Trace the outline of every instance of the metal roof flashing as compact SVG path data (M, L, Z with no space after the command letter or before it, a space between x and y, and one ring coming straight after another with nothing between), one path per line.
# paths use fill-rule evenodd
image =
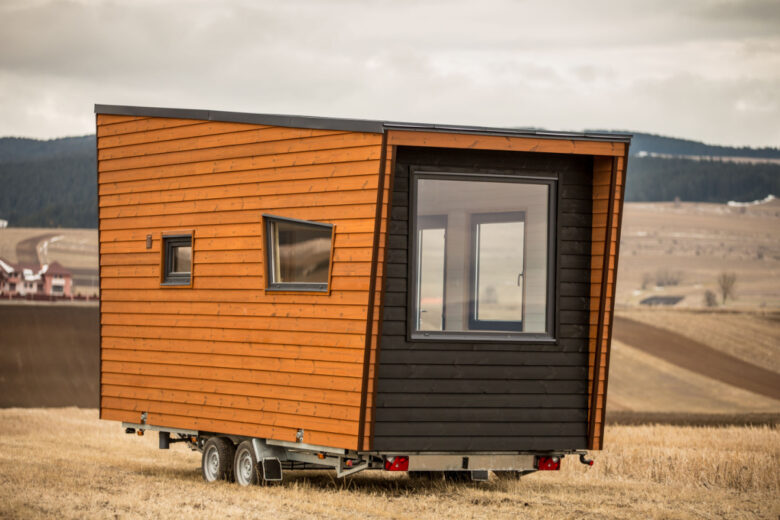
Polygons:
M629 143L633 136L629 134L606 134L524 129L515 128L433 124L357 119L333 118L292 115L247 113L239 112L170 108L110 105L96 104L94 110L96 114L157 117L272 125L277 126L375 133L383 133L388 130L419 131L524 137Z

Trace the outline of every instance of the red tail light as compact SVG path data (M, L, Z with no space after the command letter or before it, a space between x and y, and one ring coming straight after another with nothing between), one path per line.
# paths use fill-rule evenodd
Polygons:
M560 470L560 464L561 460L560 457L537 457L537 469L541 471L555 471Z
M395 457L388 457L385 461L384 468L388 471L408 471L409 463L409 456L397 456Z

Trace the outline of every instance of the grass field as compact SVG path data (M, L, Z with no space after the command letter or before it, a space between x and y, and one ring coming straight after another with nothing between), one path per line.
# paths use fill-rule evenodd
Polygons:
M780 313L764 311L748 312L730 312L661 308L643 308L641 309L622 309L617 311L617 315L677 333L703 343L714 349L719 350L743 360L780 373Z
M691 428L664 426L610 427L607 431L607 449L597 454L593 468L582 466L575 458L565 459L561 472L536 473L515 481L493 479L487 484L456 484L410 480L404 475L368 471L340 481L333 472L289 473L283 486L244 488L229 483L207 484L200 479L200 455L176 444L169 452L156 450L157 437L150 432L146 436L124 435L118 423L98 421L96 410L68 409L0 409L0 518L290 518L532 518L777 518L780 511L780 431L767 427Z
M76 292L91 295L97 292L98 282L97 278L98 258L97 229L25 228L2 228L0 232L0 258L4 258L12 262L21 262L34 264L40 262L44 264L57 261L72 272Z
M624 411L681 414L711 414L780 413L780 401L756 394L696 373L665 361L631 346L613 339L612 346L608 401L608 412L620 412Z
M720 204L690 203L625 203L621 239L616 302L618 306L635 306L642 300L653 295L674 295L686 297L676 307L702 307L704 291L709 290L717 292L716 277L723 272L737 273L736 299L727 303L728 308L754 309L763 306L773 308L780 307L780 207L780 201L775 200L770 203L751 207L735 208ZM660 271L675 274L679 279L678 285L657 287L654 281Z

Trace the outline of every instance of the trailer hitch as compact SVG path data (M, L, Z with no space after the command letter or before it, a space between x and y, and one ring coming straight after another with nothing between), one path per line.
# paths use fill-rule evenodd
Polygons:
M590 460L586 458L586 454L584 453L580 453L579 456L579 460L582 464L590 466L593 466L594 462L593 460Z

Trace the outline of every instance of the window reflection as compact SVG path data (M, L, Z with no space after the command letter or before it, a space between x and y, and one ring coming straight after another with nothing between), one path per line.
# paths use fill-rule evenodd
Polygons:
M173 260L172 273L189 273L191 268L192 248L191 246L175 246L173 249Z
M550 186L545 183L502 182L416 177L415 247L416 257L414 280L415 288L414 309L416 330L422 333L439 331L476 332L528 332L543 333L547 331L548 249L548 203Z
M316 225L285 221L273 221L271 225L272 237L273 271L272 271L273 283L327 283L330 259L332 228Z
M418 258L418 267L419 279L418 294L419 308L417 330L436 331L444 330L444 296L445 280L444 276L445 258L445 232L446 220L443 216L436 217L421 217L418 222L418 239L420 246Z

